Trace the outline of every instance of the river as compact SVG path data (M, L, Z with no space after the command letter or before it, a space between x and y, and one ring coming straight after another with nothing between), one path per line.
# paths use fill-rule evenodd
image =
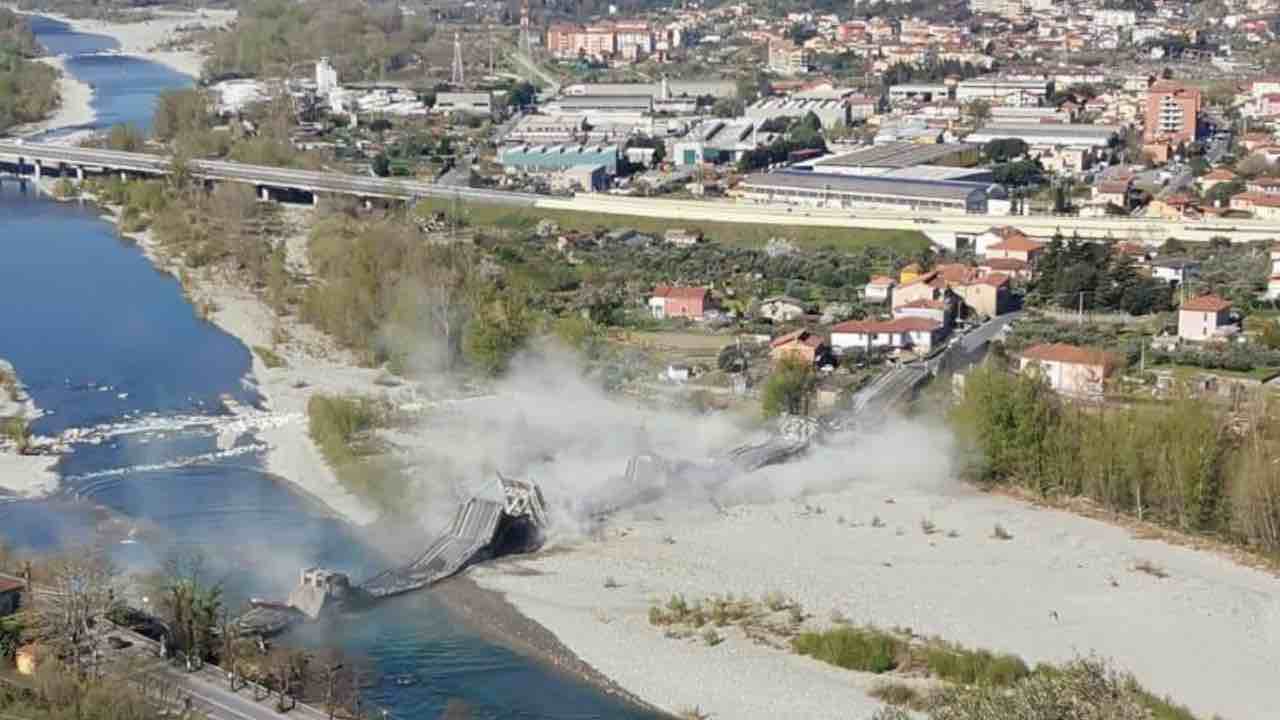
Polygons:
M0 185L0 247L0 356L11 361L46 415L34 424L35 433L49 435L105 423L151 424L151 431L111 435L99 444L80 444L58 464L62 490L53 498L0 503L0 536L11 545L43 551L89 543L104 544L123 567L141 572L172 551L200 550L234 597L284 595L303 566L318 564L347 571L359 580L384 563L347 525L261 468L258 442L250 435L220 447L211 428L228 415L223 399L251 406L256 403L249 352L240 341L199 318L174 278L159 271L90 206L52 202L9 180ZM333 645L370 659L381 679L366 692L366 701L400 718L436 718L451 699L463 700L479 718L649 718L594 689L480 637L463 626L428 591L405 596L328 626L299 630L298 642ZM112 39L72 32L62 23L40 18L32 26L50 52L70 54L66 68L95 89L96 128L123 122L148 128L157 93L189 86L191 79L157 64L126 56L93 53L114 48Z

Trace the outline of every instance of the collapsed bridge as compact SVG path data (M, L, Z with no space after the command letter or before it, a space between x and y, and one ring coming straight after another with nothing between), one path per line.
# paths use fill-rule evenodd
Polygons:
M460 572L470 565L509 553L530 552L541 546L548 522L545 502L540 490L534 483L499 476L498 481L503 500L474 496L461 503L453 519L443 532L430 543L426 550L405 564L381 572L357 585L352 585L345 574L320 568L309 568L302 571L299 583L285 602L251 599L252 608L236 621L237 632L242 635L272 636L305 619L317 619L338 612L358 609L381 599L425 588Z

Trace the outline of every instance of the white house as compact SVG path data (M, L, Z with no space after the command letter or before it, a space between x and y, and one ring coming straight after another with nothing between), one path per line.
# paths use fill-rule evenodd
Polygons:
M842 353L852 350L868 351L874 349L912 349L922 353L927 353L945 337L946 332L942 323L932 319L917 317L902 317L891 320L873 320L849 321L832 326L831 334L831 346Z
M1231 303L1218 296L1210 294L1188 299L1179 307L1178 324L1178 335L1181 339L1198 342L1224 338L1233 334L1238 330L1230 321L1228 313L1231 307Z
M1100 396L1103 392L1106 379L1117 368L1117 359L1110 354L1100 350L1058 343L1036 345L1025 350L1020 357L1019 371L1025 373L1040 373L1054 391L1064 394L1078 396Z
M1152 274L1154 278L1176 283L1180 285L1199 275L1200 264L1194 261L1182 258L1171 258L1152 262Z
M802 301L785 296L774 296L761 301L757 314L774 322L790 322L805 315L807 308Z
M887 302L891 300L893 290L897 283L892 277L886 276L873 276L864 289L864 299L868 302L877 302L875 303Z

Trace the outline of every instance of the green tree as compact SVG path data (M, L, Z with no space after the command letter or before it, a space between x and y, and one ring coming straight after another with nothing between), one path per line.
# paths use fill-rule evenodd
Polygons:
M385 153L379 153L372 158L371 165L371 169L373 173L379 177L388 177L391 173L390 161L388 157Z
M492 377L505 372L516 353L524 346L534 329L534 315L529 306L529 298L525 293L513 290L501 292L491 292L479 305L466 331L464 347L468 361Z
M785 355L775 366L766 382L762 392L762 410L765 417L774 417L785 413L799 415L808 413L811 400L816 388L816 376L812 364L803 358L795 355Z

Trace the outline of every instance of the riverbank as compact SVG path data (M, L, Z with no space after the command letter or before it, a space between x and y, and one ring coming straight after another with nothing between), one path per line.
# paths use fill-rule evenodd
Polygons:
M880 704L867 694L881 679L871 674L849 672L751 641L737 628L720 629L725 641L712 647L697 637L674 641L649 622L649 608L679 594L691 603L715 595L753 596L779 591L797 599L807 614L805 629L827 628L837 616L858 624L910 628L918 634L1019 655L1029 662L1060 662L1092 653L1112 660L1157 694L1170 696L1206 717L1216 713L1235 718L1280 716L1280 697L1271 691L1269 678L1280 659L1280 607L1275 576L1230 563L1219 555L1152 541L1125 528L983 492L924 471L939 449L922 440L912 460L903 460L895 470L858 478L839 492L723 509L674 507L614 518L602 539L572 541L540 555L473 569L471 576L480 586L503 594L516 609L552 632L574 654L631 693L671 712L694 707L719 719L869 717ZM993 537L996 525L1007 531L1008 539Z
M129 23L70 17L54 13L25 11L29 15L40 15L65 23L75 32L110 37L119 45L115 52L159 63L195 79L200 78L204 57L198 48L174 48L185 30L201 27L214 28L226 27L234 21L237 13L233 10L218 10L208 9L195 12L164 10L145 10L148 19Z
M67 70L64 56L46 56L35 60L56 69L59 74L58 85L60 102L56 111L43 121L13 128L9 133L17 137L29 137L55 130L72 130L56 141L72 145L93 133L87 129L94 121L97 116L92 104L94 92L90 86L77 78ZM80 130L74 128L85 128Z
M21 453L17 441L7 433L0 432L0 492L11 495L33 497L48 494L56 488L58 479L54 467L58 458L47 455L28 455ZM16 427L24 427L42 414L20 381L14 366L0 357L0 431L13 422Z
M249 289L217 268L193 272L166 258L149 231L128 234L158 268L180 279L192 305L203 312L205 318L242 342L252 353L251 382L262 398L265 408L278 416L298 419L260 430L258 436L269 448L265 456L265 470L283 478L354 525L366 525L377 519L377 513L369 504L345 489L309 435L307 421L307 402L313 394L385 396L388 389L378 384L380 370L361 367L325 335L294 318L281 318ZM292 267L305 262L305 226L310 208L286 209L292 229L285 241ZM263 348L269 351L271 363L264 358Z

